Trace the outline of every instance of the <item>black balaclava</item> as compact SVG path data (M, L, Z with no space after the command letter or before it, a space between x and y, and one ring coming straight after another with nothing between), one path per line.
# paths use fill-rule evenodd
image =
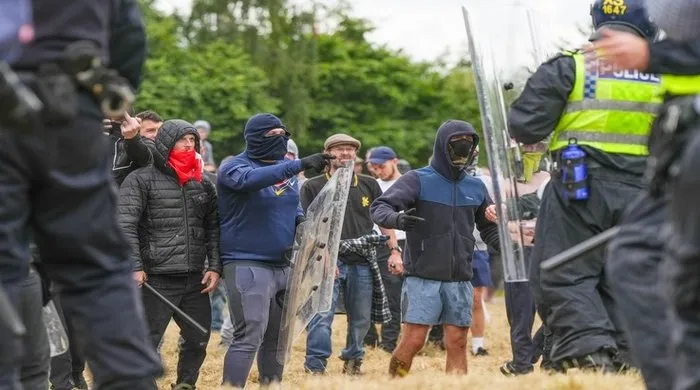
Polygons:
M476 146L474 144L473 138L471 137L450 141L448 144L448 151L450 160L451 170L453 177L459 177L460 173L469 166L474 157L474 151Z
M249 119L245 127L244 135L246 142L246 153L249 158L259 160L272 160L274 161L283 160L287 152L287 145L289 138L289 134L280 119L271 114L257 114ZM265 135L269 130L280 128L285 129L285 134L281 135L266 137Z

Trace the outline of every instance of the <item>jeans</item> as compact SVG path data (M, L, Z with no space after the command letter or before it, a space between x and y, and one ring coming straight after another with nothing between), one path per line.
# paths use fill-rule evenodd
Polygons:
M365 264L355 265L346 265L338 261L339 276L334 285L331 311L317 314L310 322L307 328L308 332L306 350L305 369L315 372L324 372L327 366L327 361L332 352L331 336L332 332L331 328L340 290L343 289L347 314L348 328L346 340L346 347L341 353L341 360L362 360L364 356L364 349L363 340L369 329L371 321L372 295L372 276L370 266Z
M225 284L222 280L214 291L210 293L210 299L212 316L211 325L211 329L217 331L221 330L223 325L224 317L224 312L226 304L226 291Z

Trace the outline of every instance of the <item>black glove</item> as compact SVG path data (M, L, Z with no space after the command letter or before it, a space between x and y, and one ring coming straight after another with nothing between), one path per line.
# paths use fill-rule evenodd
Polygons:
M404 213L399 214L397 221L397 226L399 230L408 231L412 230L418 223L426 221L425 219L420 217L414 216L416 209L412 208L412 209L408 210Z
M312 169L312 168L318 172L320 172L329 164L331 159L335 159L335 157L331 155L323 153L317 153L300 159L303 170Z

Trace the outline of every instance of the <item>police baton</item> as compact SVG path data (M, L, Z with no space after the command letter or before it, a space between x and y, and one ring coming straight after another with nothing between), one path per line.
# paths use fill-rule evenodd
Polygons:
M143 286L158 298L175 312L179 316L183 318L198 330L205 335L206 335L210 332L197 322L190 316L184 312L160 293L148 283L144 282Z
M15 310L5 290L0 285L0 324L7 328L13 336L19 337L25 335L26 330L18 314Z
M568 263L589 252L596 249L601 246L606 244L615 236L619 233L621 227L617 226L605 231L570 248L544 261L540 265L540 269L543 271L548 271L556 268Z

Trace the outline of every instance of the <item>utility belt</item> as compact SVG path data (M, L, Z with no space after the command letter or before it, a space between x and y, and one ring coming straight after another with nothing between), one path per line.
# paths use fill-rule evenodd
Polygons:
M36 69L16 71L12 69L5 63L0 63L0 124L22 130L29 130L41 123L52 125L60 124L72 121L78 114L78 91L82 90L92 95L99 105L103 113L108 117L121 117L134 100L134 96L127 81L115 71L102 66L99 49L94 43L87 41L78 41L68 46L58 62L40 64Z
M667 96L665 101L653 125L649 141L650 158L649 158L645 175L652 196L658 197L662 195L670 179L679 173L676 165L682 156L689 139L693 134L693 130L700 126L700 104L696 102L700 97L700 95L684 95L682 96Z

